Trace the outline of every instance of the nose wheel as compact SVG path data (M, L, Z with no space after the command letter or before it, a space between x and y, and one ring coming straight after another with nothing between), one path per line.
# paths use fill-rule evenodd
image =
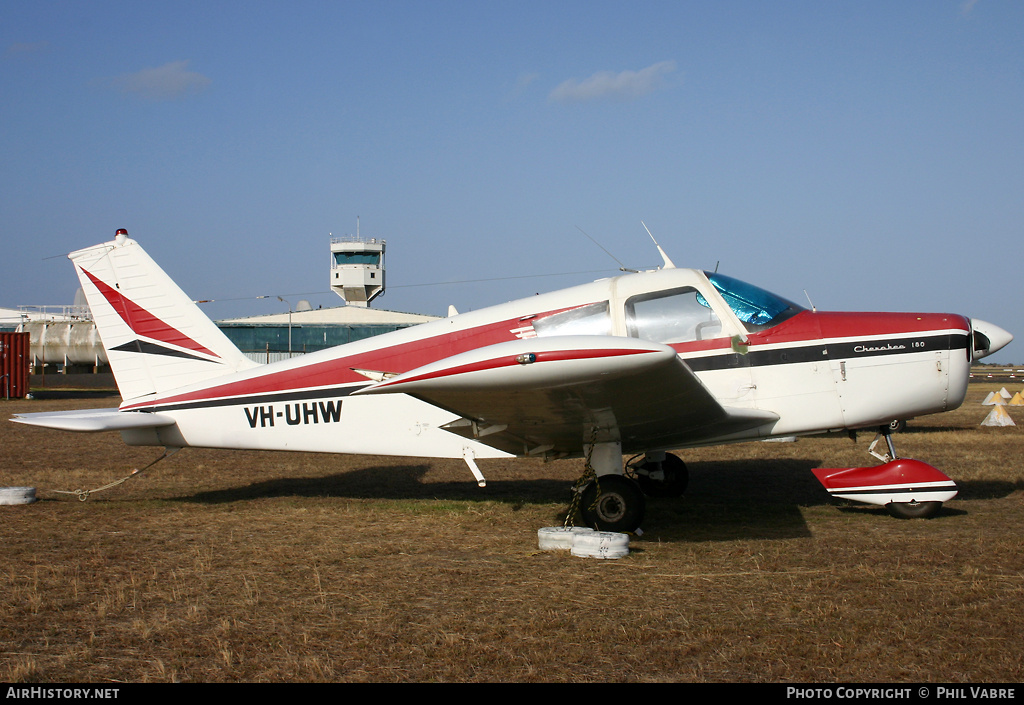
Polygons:
M935 515L940 509L942 505L941 501L928 500L920 501L913 499L909 501L892 501L885 504L886 509L893 517L902 519L929 518ZM905 426L905 422L894 421L889 424L879 427L879 431L869 447L869 452L884 462L894 462L900 459L896 453L892 439L892 433L902 431ZM874 449L881 439L885 441L888 452L887 454L880 454Z
M889 426L882 426L867 450L870 454L883 461L881 466L834 469L817 468L812 471L832 496L856 501L885 506L892 516L903 519L932 517L937 513L944 502L954 497L958 491L955 483L940 471L932 466L918 460L898 458L893 445ZM875 450L881 440L885 441L887 454Z
M891 516L902 519L925 518L929 518L935 515L942 506L942 502L935 501L891 502L885 505Z

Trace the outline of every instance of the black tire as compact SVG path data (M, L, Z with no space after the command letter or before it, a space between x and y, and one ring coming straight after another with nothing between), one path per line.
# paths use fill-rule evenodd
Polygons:
M635 467L636 475L636 481L644 493L649 497L672 498L682 497L688 487L689 477L687 465L678 457L672 454L666 454L660 468L664 474L664 480L652 479L647 473L658 469L657 463L646 461Z
M907 503L899 502L892 502L886 505L886 507L892 516L902 519L929 518L935 515L942 506L942 502L934 501L927 501L923 502L911 502Z
M644 518L646 501L643 493L638 484L628 478L618 475L606 475L600 477L585 488L582 495L580 510L582 520L587 525L601 531L624 532L636 532Z
M887 427L890 433L903 433L906 429L906 421L901 419L895 419L890 422Z

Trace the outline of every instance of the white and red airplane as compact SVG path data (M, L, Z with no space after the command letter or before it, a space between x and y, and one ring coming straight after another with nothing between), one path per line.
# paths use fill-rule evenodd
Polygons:
M663 268L623 275L462 314L272 364L258 364L245 357L123 229L111 241L71 253L123 400L118 409L20 414L13 421L72 431L118 431L129 445L281 450L464 459L480 486L486 484L476 459L583 457L595 476L582 492L582 520L603 530L634 531L644 518L645 495L678 495L686 488L687 470L672 449L862 428L880 429L890 451L876 467L815 470L832 495L887 506L898 516L929 516L957 492L954 481L924 462L897 458L887 431L889 421L955 409L965 398L971 361L995 352L1013 339L998 326L952 314L816 312L722 274L675 267L663 252Z

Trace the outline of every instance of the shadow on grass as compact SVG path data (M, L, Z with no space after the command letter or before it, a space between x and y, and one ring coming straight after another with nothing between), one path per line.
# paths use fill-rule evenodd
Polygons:
M926 518L894 518L884 506L877 505L859 504L851 501L837 505L837 511L843 514L852 515L865 515L877 517L881 520L900 522L923 522L940 521L951 518L967 516L969 512L945 504L936 515Z
M695 462L689 464L690 482L686 496L678 500L652 499L648 503L647 524L657 525L659 539L700 542L745 539L786 539L804 537L811 535L800 507L833 504L833 500L810 472L819 464L813 461L779 459Z
M272 479L234 488L204 492L177 498L180 501L216 504L260 498L289 496L300 497L330 497L360 499L439 499L461 501L496 501L516 504L559 501L568 494L568 485L564 482L550 479L489 482L486 487L480 488L473 481L457 482L424 482L423 478L431 468L427 464L374 466L326 476Z
M648 498L644 530L663 540L694 541L720 541L763 538L782 539L810 536L801 508L829 506L845 514L866 514L885 521L895 521L884 507L849 502L831 497L811 473L821 462L805 459L762 459L689 462L690 482L686 496L679 498ZM568 508L571 497L571 482L552 478L492 480L482 489L471 480L433 481L424 480L432 467L428 462L391 465L373 465L325 476L277 478L229 488L176 497L175 501L215 505L264 498L291 497L478 502L499 502L516 509L530 504L554 504ZM1020 482L980 481L959 482L959 500L998 499L1024 488ZM969 507L945 507L936 519L959 516L969 512ZM563 523L564 509L551 518L554 525Z
M991 480L978 480L976 481L957 481L958 491L957 499L968 500L981 500L1002 499L1017 491L1024 490L1024 482L1019 481L1015 482Z
M648 498L644 531L657 533L659 540L714 541L759 538L785 539L810 535L800 507L835 503L810 472L816 463L805 460L691 462L689 491L683 498ZM396 500L440 500L474 502L501 502L516 508L529 504L564 504L567 509L571 496L570 482L552 479L493 481L481 489L472 482L423 482L430 465L411 464L394 466L375 466L322 477L272 479L243 486L178 497L175 501L217 504L272 497L309 497ZM555 520L560 523L565 519L562 511Z

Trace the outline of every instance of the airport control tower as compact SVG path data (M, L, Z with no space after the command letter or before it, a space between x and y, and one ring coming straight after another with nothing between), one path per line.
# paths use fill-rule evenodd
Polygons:
M384 263L385 241L375 238L367 239L357 236L331 237L331 288L351 306L367 307L373 299L384 293Z

